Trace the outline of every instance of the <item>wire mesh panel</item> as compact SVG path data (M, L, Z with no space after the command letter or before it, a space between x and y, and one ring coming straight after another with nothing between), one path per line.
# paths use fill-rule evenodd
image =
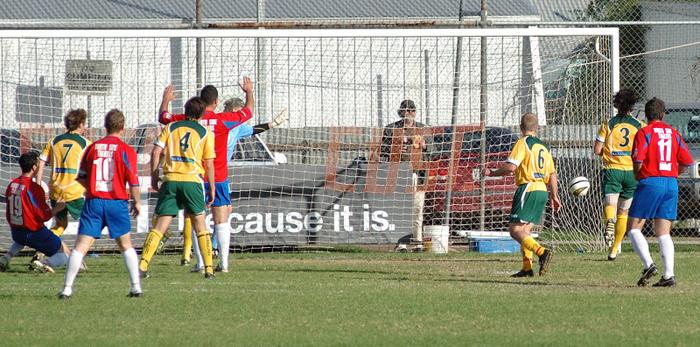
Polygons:
M197 56L201 57L204 84L212 84L219 89L220 111L226 99L244 96L238 85L244 75L255 81L254 124L267 122L285 108L291 117L285 125L239 143L229 165L234 211L231 220L234 244L241 246L334 245L346 243L393 244L402 239L421 241L423 226L448 225L452 231L477 230L505 230L516 185L511 177L492 179L482 177L483 168L494 168L504 162L519 134L520 115L529 111L538 115L541 138L552 147L561 183L575 176L588 176L595 186L599 180L600 165L590 153L597 125L611 113L611 94L616 85L616 30L600 29L554 30L523 29L519 30L449 30L219 31L104 32L98 35L73 32L33 32L10 34L0 40L0 96L3 138L2 185L19 173L16 160L21 152L39 149L50 137L63 132L62 117L69 108L88 109L88 138L100 137L104 113L119 107L127 116L127 141L139 152L143 192L147 196L150 150L160 128L156 121L164 87L171 83L179 95L170 107L179 112L186 99L197 94ZM600 195L595 189L585 198L574 199L561 192L565 207L560 214L545 213L539 236L562 247L602 249ZM147 210L133 226L137 232L146 232L156 199L150 197ZM6 227L0 234L0 247L7 247L10 241ZM482 92L486 92L488 104L480 105ZM197 51L197 36L202 40L201 51ZM482 66L488 72L482 84ZM454 64L460 56L459 75Z

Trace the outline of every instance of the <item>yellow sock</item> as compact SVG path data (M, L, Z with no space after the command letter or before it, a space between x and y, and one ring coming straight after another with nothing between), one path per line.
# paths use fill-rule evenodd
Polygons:
M527 249L525 249L521 244L521 252L523 264L522 269L524 271L528 271L532 270L532 260L533 252Z
M210 235L207 231L197 235L198 242L201 255L204 262L205 270L206 273L213 273L212 245Z
M534 252L537 256L541 256L544 252L545 248L541 246L540 245L535 239L530 236L528 236L521 242L521 247L527 250Z
M606 205L604 208L604 215L605 221L603 222L607 222L607 220L614 219L617 212L617 207L613 205Z
M626 233L628 216L626 215L618 215L615 227L615 237L614 242L610 250L610 254L616 255L619 247Z
M192 223L191 218L187 217L185 219L182 237L183 237L183 248L182 259L186 261L191 261L192 243Z
M61 226L57 226L51 229L50 229L55 235L61 237L65 230L65 228Z
M148 270L149 264L152 258L155 254L157 248L160 241L164 235L155 229L151 229L146 238L143 245L141 259L139 265L139 269L144 272Z

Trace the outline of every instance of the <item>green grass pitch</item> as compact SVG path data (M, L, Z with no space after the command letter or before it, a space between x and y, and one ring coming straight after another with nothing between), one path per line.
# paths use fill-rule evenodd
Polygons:
M57 300L56 295L62 285L63 271L53 274L27 273L24 265L29 258L15 258L8 272L0 274L0 345L5 346L113 346L195 346L199 345L264 346L355 345L359 346L520 345L542 346L669 345L697 345L700 338L700 254L697 250L678 248L676 255L676 274L679 285L675 288L640 288L635 285L641 269L638 258L628 250L615 262L604 261L604 254L557 253L548 276L514 280L507 276L520 268L519 254L486 255L473 253L455 253L443 256L427 254L348 253L236 254L232 257L231 272L208 281L180 266L178 256L157 256L152 267L153 277L143 281L145 298L127 298L128 280L121 256L104 256L87 259L89 271L79 276L74 287L74 297L66 301ZM659 264L658 252L651 252Z

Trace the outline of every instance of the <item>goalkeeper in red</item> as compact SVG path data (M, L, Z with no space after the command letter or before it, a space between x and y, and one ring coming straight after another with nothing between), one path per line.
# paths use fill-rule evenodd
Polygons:
M128 201L127 183L128 183L132 200L131 211L135 217L140 213L140 196L135 151L120 139L124 131L125 117L121 111L112 108L105 117L104 124L107 136L88 146L81 161L77 179L86 189L86 200L80 217L77 240L68 262L62 291L58 295L59 299L69 299L73 294L73 285L84 256L89 250L95 239L100 238L103 228L108 227L109 237L115 240L124 257L125 264L130 278L131 286L128 297L142 297L138 267L138 256L132 245L130 236L131 224Z
M541 246L530 234L533 225L540 222L548 199L547 185L549 189L549 196L554 211L558 211L561 205L558 195L558 182L553 160L548 148L536 135L538 128L538 121L537 116L531 113L527 113L522 116L520 126L522 137L516 142L506 163L496 170L484 169L485 176L504 176L514 173L516 183L518 187L514 195L509 224L509 230L511 237L521 245L521 253L523 257L523 266L520 271L512 275L512 277L531 277L535 275L532 269L532 254L535 253L539 258L539 276L543 275L548 271L550 262L552 258L552 251Z
M628 234L634 250L640 258L644 267L641 278L637 282L637 286L646 286L658 270L651 257L646 239L641 231L646 219L654 219L654 230L658 240L661 258L664 265L664 273L661 279L652 286L661 287L674 287L676 283L674 272L674 245L670 235L672 223L677 218L678 194L677 176L694 162L687 146L677 130L662 121L665 114L665 104L661 99L653 98L645 104L645 114L649 124L636 133L632 156L634 163L634 172L639 182L629 213Z

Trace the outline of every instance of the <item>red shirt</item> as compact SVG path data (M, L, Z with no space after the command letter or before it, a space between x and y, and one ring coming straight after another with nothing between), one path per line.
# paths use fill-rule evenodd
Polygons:
M79 178L83 178L87 179L87 183L86 198L97 198L113 200L128 200L129 196L126 187L127 182L130 186L139 186L136 162L136 154L133 149L116 136L109 135L91 144L85 151L80 167Z
M8 223L13 228L19 228L31 231L36 231L44 227L44 223L52 218L51 208L47 205L45 193L41 186L28 177L21 176L11 181L6 190L5 194L7 201L6 216Z
M215 177L215 183L224 182L228 177L228 162L231 158L228 158L228 138L230 130L244 123L253 117L249 108L245 107L236 112L225 112L217 113L207 110L198 122L214 133L216 158L214 159ZM168 112L162 112L159 118L159 122L164 125L172 122L186 119L184 114L173 115Z
M650 124L638 131L635 137L632 158L635 163L642 163L638 179L650 177L678 177L678 164L686 166L693 164L693 159L683 139L676 129L661 121L652 121Z

